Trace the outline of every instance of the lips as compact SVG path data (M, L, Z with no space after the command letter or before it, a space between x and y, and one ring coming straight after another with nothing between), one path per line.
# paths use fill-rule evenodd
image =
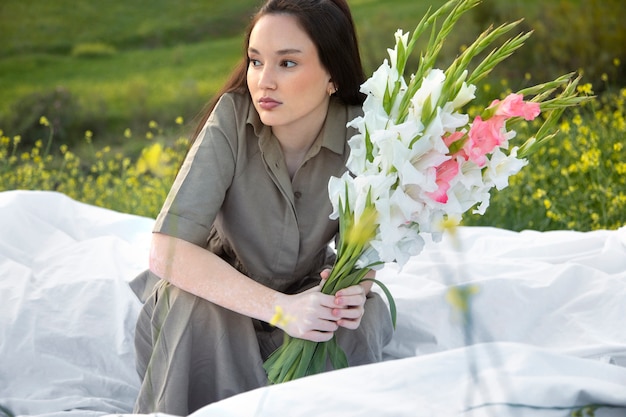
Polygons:
M270 110L275 108L281 104L280 102L273 99L269 97L262 97L258 102L260 108L264 109L265 110Z

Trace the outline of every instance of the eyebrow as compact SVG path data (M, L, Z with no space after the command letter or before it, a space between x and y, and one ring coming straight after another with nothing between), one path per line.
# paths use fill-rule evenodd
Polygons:
M302 51L298 49L294 48L286 48L288 49L283 49L276 51L277 56L278 55L285 55L298 54L302 53ZM251 53L260 55L260 52L254 48L248 48L248 51Z

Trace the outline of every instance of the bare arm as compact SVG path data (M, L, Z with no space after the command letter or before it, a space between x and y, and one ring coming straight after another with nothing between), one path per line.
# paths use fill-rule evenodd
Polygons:
M274 316L277 306L281 307L286 315L292 318L280 327L291 336L316 341L329 340L336 329L340 326L352 328L360 322L365 297L362 291L339 292L335 297L323 294L319 291L319 286L299 294L289 295L278 292L259 283L242 274L213 253L186 241L160 233L154 233L150 253L150 268L153 273L185 291L241 314L267 322Z

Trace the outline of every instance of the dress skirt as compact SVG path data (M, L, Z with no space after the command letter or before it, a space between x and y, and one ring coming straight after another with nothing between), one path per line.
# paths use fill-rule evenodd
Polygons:
M186 416L206 405L243 392L262 387L268 384L267 376L262 365L269 355L283 343L284 332L265 323L234 312L195 296L163 281L147 271L135 280L134 288L140 297L145 296L145 302L136 326L135 343L137 358L137 370L143 382L133 413L144 414L159 412L181 416ZM354 366L382 361L382 349L390 340L393 332L388 307L378 294L371 292L367 297L364 316L358 329L352 330L341 328L336 332L337 341L347 355L350 366Z

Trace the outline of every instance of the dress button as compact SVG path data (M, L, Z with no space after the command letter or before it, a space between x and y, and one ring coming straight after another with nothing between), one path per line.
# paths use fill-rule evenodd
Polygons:
M298 199L302 196L302 193L298 191L297 190L294 194L294 196L297 200Z

